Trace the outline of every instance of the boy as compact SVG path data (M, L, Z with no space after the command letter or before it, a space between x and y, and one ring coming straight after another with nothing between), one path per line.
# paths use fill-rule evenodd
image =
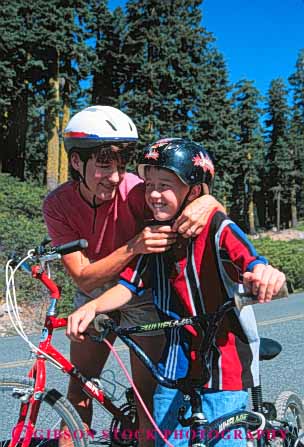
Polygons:
M69 317L67 333L73 340L83 340L82 334L97 312L108 312L121 306L130 300L133 293L141 295L145 288L152 287L154 300L161 319L179 318L211 312L232 296L239 283L244 282L258 298L260 302L268 301L279 291L285 280L284 274L268 265L266 259L257 255L254 248L240 229L221 212L213 212L200 236L189 240L179 239L169 252L160 254L142 255L122 273L119 283L100 297L84 306ZM208 193L214 176L214 166L209 156L202 146L188 140L173 138L158 141L147 148L138 167L139 176L145 179L146 187L146 202L153 213L155 220L168 224L177 217L186 205L203 193ZM259 339L254 314L249 306L240 312L236 310L227 314L219 331L213 351L210 381L202 388L204 413L209 422L227 412L247 407L247 388L258 384L258 361ZM193 327L171 329L166 335L166 346L159 364L163 374L168 378L175 379L200 374L196 367L196 350L198 336ZM184 402L181 393L158 385L154 398L154 416L160 428L172 431L181 429L176 420L178 409ZM246 440L234 439L219 440L217 446L246 446ZM169 438L174 446L188 446L185 429L181 439ZM164 445L162 441L157 440L156 446Z

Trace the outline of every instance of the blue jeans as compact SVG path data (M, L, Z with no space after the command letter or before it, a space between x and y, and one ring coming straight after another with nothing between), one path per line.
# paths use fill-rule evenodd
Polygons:
M181 406L185 406L187 409L185 417L189 417L191 414L190 401L185 401L181 392L158 385L154 395L154 417L157 424L163 433L167 430L166 436L174 447L188 447L190 427L182 427L177 420L178 411ZM206 419L210 422L226 413L236 410L245 410L248 398L248 391L221 391L204 389L202 392L203 411ZM246 447L246 437L245 430L240 428L241 433L234 430L224 436L227 439L221 438L215 443L215 447ZM162 447L166 445L157 434L156 438L155 447Z

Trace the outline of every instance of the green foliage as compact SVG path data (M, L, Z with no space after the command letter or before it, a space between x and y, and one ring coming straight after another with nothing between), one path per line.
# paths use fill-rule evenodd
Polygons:
M234 175L233 196L233 206L230 211L234 220L237 220L246 231L255 232L254 223L251 219L250 210L254 199L254 195L260 191L262 178L261 171L264 163L263 156L263 151L264 145L262 137L262 131L260 123L260 113L261 111L259 103L261 99L260 93L254 85L253 81L244 79L236 83L232 98L236 121L238 128L236 137L238 141L239 152L235 154L233 171Z
M109 11L105 1L95 0L91 0L88 5L88 13L86 21L86 27L90 34L90 38L94 47L94 56L92 60L92 73L93 77L92 86L92 104L107 105L119 107L119 98L124 80L123 74L124 70L124 61L126 57L122 52L122 44L125 34L126 26L125 17L120 7L111 12Z
M0 67L2 75L0 81L0 141L1 149L0 160L2 171L11 173L22 179L34 179L42 183L45 179L47 144L52 135L56 118L62 115L63 104L74 105L80 88L79 82L87 76L90 70L89 56L92 48L84 44L86 36L80 18L85 15L86 1L82 0L70 1L50 0L46 2L38 0L32 5L26 0L13 0L3 6L0 21ZM59 99L55 94L54 81L60 81Z
M223 202L224 206L229 210L232 205L232 190L234 175L231 168L234 163L234 157L239 151L237 139L238 129L229 96L231 88L228 81L228 74L225 62L223 57L215 48L211 48L204 53L199 75L200 93L197 97L194 103L194 110L193 117L191 121L191 137L196 141L202 142L206 148L213 156L215 160L216 172L213 193L217 198Z
M275 222L276 208L276 199L279 189L280 191L282 200L280 221L287 226L290 219L290 207L293 185L293 180L295 177L295 160L291 151L288 137L289 119L290 111L287 100L287 90L283 80L279 78L271 82L267 97L267 106L266 110L267 114L266 124L267 128L266 133L266 160L265 173L267 174L263 186L268 203L268 219Z
M297 187L297 207L299 211L299 215L303 218L304 214L304 169L304 48L299 53L296 63L296 68L294 73L288 78L291 85L293 98L292 115L290 133L290 143L292 155L295 162L295 172Z
M295 228L295 229L299 231L303 231L304 233L304 221L300 221Z
M278 241L274 241L269 238L264 238L258 240L254 239L253 243L259 253L266 257L273 266L282 270L295 291L299 291L304 289L304 265L303 261L304 257L304 240Z
M29 183L21 182L14 178L6 174L0 174L0 288L3 292L4 298L5 282L5 265L7 261L13 253L23 257L27 255L28 250L35 247L43 240L47 233L43 220L41 208L43 199L46 194L46 189ZM21 302L29 302L38 307L37 311L42 301L46 299L47 295L46 290L40 283L24 273L20 272L17 276L17 299ZM64 273L63 268L60 262L56 262L52 268L52 275L58 284L62 286L62 296L59 307L59 312L68 312L71 308L71 304L74 287L68 276Z
M124 79L121 86L121 104L134 120L138 127L141 140L144 144L159 137L190 136L193 125L193 113L198 104L202 93L201 84L203 77L202 73L205 69L207 57L203 59L213 38L201 25L202 12L200 7L201 1L195 0L181 0L177 2L161 2L154 0L129 0L126 4L126 15L127 29L122 48L122 52L125 57L124 66Z

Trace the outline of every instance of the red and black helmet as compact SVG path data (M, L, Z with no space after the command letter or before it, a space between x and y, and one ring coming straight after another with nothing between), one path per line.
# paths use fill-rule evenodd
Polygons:
M139 177L145 179L145 166L153 166L167 169L174 172L178 176L182 182L191 187L192 186L205 183L210 189L215 172L213 163L208 153L202 145L187 139L177 138L166 138L157 141L145 148L137 168Z

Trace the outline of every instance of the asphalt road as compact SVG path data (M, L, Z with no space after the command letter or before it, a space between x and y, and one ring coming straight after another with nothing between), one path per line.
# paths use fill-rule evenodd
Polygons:
M275 339L281 343L283 350L277 358L262 363L261 370L264 399L273 401L278 394L284 390L290 390L297 393L304 400L304 376L303 372L304 364L304 294L295 294L286 299L279 300L265 305L254 305L259 331L261 336ZM1 338L0 349L0 375L25 375L31 364L27 345L18 337ZM115 359L111 357L106 366L104 376L105 380L116 381L115 386L103 382L109 394L115 391L117 396L124 392L124 387L127 382ZM58 388L64 395L68 378L53 366L48 366L48 388ZM58 331L54 337L54 345L64 354L68 357L68 341L63 331ZM101 425L106 429L109 419L103 410L98 409L95 413L93 426L99 430ZM115 344L123 361L129 364L127 348L119 342ZM32 341L37 342L39 336L31 336Z

